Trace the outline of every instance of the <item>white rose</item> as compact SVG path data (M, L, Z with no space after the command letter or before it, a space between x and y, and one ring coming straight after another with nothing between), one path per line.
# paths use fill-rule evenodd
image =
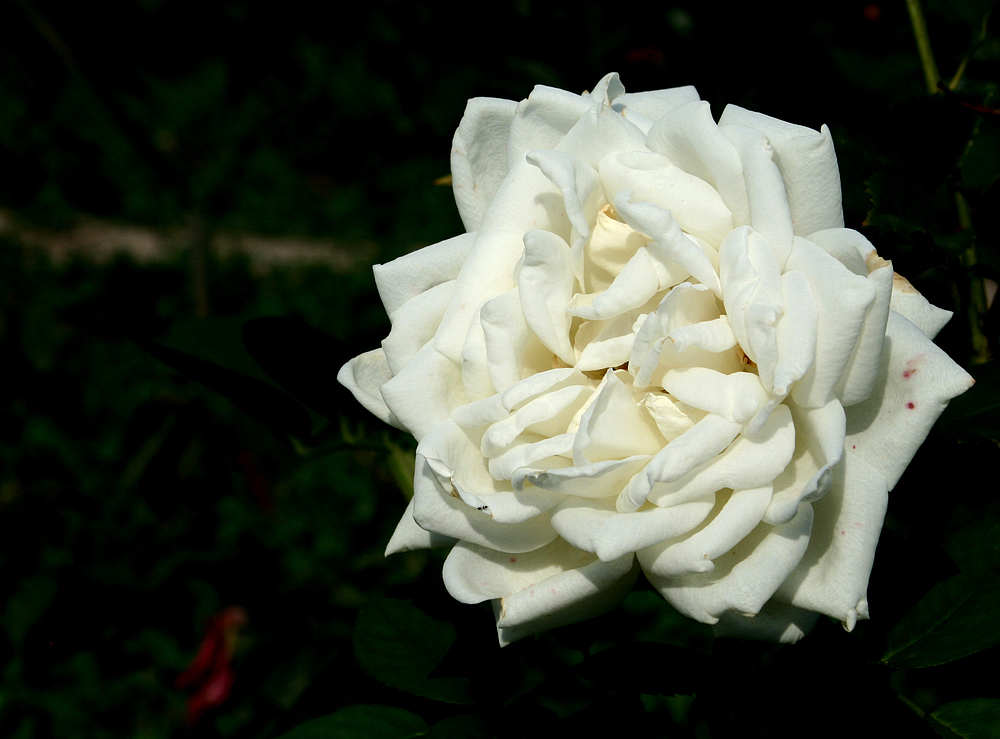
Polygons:
M951 315L927 303L858 232L844 228L838 167L828 128L818 132L729 105L717 124L692 86L628 95L612 73L582 96L539 85L522 103L480 97L470 101L454 139L452 166L455 197L468 232L375 268L376 282L393 327L381 347L345 364L338 377L373 414L417 437L415 492L386 552L453 543L443 573L448 592L464 603L494 600L500 643L606 612L625 598L640 570L675 609L724 633L794 642L824 613L851 627L867 613L866 589L889 493L948 401L971 386L972 379L930 340Z

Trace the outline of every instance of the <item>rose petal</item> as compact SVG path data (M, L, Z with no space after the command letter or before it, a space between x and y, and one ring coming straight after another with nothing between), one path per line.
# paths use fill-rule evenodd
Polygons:
M805 408L790 402L786 403L794 418L795 438L795 450L791 461L780 474L774 478L774 495L764 518L767 523L776 525L786 523L797 513L800 503L816 500L826 494L832 481L832 467L840 461L843 455L846 429L846 417L841 403L835 399L822 408Z
M623 192L632 192L627 202L649 204L664 215L646 215L644 220L647 224L664 224L671 218L686 233L703 239L713 246L717 246L733 225L732 215L717 191L707 183L672 164L665 156L651 152L633 151L620 151L608 155L600 163L598 168L607 200L614 203L626 222L655 239L666 227L660 225L656 234L633 222L618 204ZM642 210L632 218L643 218ZM714 285L713 279L709 278L706 284ZM692 273L704 281L701 276L692 269Z
M654 486L657 482L668 483L677 480L719 454L728 447L740 432L742 426L719 416L710 414L699 421L691 428L655 455L643 471L632 478L616 501L619 512L633 512L639 509L646 500Z
M742 124L720 122L720 129L734 145L740 156L745 176L750 214L750 225L767 240L773 250L778 266L783 266L792 245L793 227L789 204L781 172L774 160L774 150L762 133Z
M503 485L490 477L483 457L454 423L443 423L418 444L414 484L413 517L417 524L428 531L488 547L495 550L514 553L534 550L553 540L556 534L549 521L549 515L544 512L515 524L500 523L486 511L479 510L462 500L456 481L463 492L475 494L489 506L489 493L503 491Z
M621 459L611 459L585 465L543 470L523 469L517 471L512 477L511 481L516 490L529 484L563 494L586 498L596 498L613 497L619 495L625 485L650 459L649 455L636 455Z
M452 280L435 286L409 300L397 309L393 315L393 327L389 334L382 342L382 347L385 352L386 360L393 374L399 373L413 358L421 348L433 338L450 301L456 281Z
M457 206L467 231L473 231L477 229L482 216L508 171L508 159L507 142L517 106L513 101L481 97L469 100L463 117L453 139L451 155L452 183Z
M773 373L778 360L777 323L783 314L780 270L772 249L764 237L747 227L739 227L726 237L719 252L720 266L719 272L726 310L735 336L746 355L757 365L762 383L769 391L773 385Z
M605 205L598 175L595 169L579 158L562 151L541 150L529 153L526 158L528 162L538 167L562 192L567 216L572 224L571 245L571 264L574 275L580 284L584 284L584 260L583 247L591 232L590 224L594 222L599 208Z
M600 615L617 606L632 588L639 571L632 556L628 555L613 563L602 563L590 554L573 548L558 539L544 549L512 557L461 542L452 551L444 567L445 584L450 594L461 602L479 602L491 598L500 599L495 604L499 642L503 646L535 633Z
M832 488L822 499L812 504L815 512L815 521L809 547L800 564L778 591L778 598L797 607L825 614L843 621L850 631L859 615L867 617L866 589L888 500L888 483L880 472L849 450L834 470Z
M604 157L615 152L626 151L646 151L644 132L607 105L599 105L589 109L558 144L555 148L559 151L569 153L596 169Z
M565 467L571 465L575 433L565 433L531 442L525 441L508 448L504 453L488 459L488 469L495 479L510 479L521 469L538 467L543 461L546 467ZM515 486L516 490L524 486Z
M675 88L635 93L626 93L615 98L611 107L639 127L643 132L648 132L653 122L675 108L688 103L698 101L700 96L694 86L684 86Z
M541 341L568 366L575 363L576 357L569 336L572 319L565 309L573 293L574 280L570 260L570 247L558 236L547 231L533 230L524 235L524 255L518 278L518 292L523 312L528 324Z
M891 309L918 327L929 339L933 339L949 320L953 316L952 312L934 306L901 275L895 274L893 283L890 306Z
M723 490L714 496L715 505L699 527L674 538L663 540L637 552L640 563L644 571L662 578L676 577L701 572L708 572L714 569L713 561L734 547L755 529L761 521L771 498L772 486L768 485L736 491L729 494ZM675 506L658 510L673 511Z
M729 104L720 118L720 126L730 124L743 124L764 134L774 151L774 160L780 170L786 191L795 235L804 236L823 229L842 227L844 223L841 199L841 185L837 161L831 134L824 124L819 132Z
M650 503L665 507L688 500L700 498L725 488L741 490L769 485L786 467L793 457L796 435L791 412L785 405L776 408L760 432L754 436L742 434L722 452L674 480L664 480L655 485L647 498Z
M666 508L655 507L632 513L617 513L612 499L589 499L569 498L554 511L551 520L553 526L562 538L576 547L596 554L603 562L612 562L623 556L686 533L697 527L713 509L715 496L709 496Z
M552 389L557 389L571 385L589 385L589 380L581 373L572 368L560 368L537 373L516 383L503 392L482 400L477 400L455 409L452 415L457 424L468 429L503 420L516 407Z
M786 604L771 600L753 617L730 612L722 614L713 628L716 637L730 637L782 643L794 643L811 631L818 619L820 614L796 608Z
M449 419L452 411L467 402L462 385L460 366L437 351L432 343L427 343L400 372L380 386L380 391L387 407L391 412L418 441L439 423ZM436 377L435 383L428 383L427 377Z
M565 306L566 313L587 320L606 320L642 306L662 290L685 279L689 273L673 262L655 259L646 247L640 247L605 291L591 295L576 294Z
M609 370L605 376L580 420L573 451L574 465L579 466L611 459L621 459L637 455L653 455L666 444L651 417L640 409L634 399L630 388L622 381L623 377L631 379L627 372Z
M721 291L715 265L710 257L702 247L685 233L670 212L651 202L632 202L635 195L632 191L622 190L615 198L614 205L625 221L636 230L647 234L652 240L647 247L655 260L664 264L675 263L719 296Z
M406 302L437 285L455 279L469 255L477 238L476 234L467 233L424 248L385 264L373 265L373 272L380 297L390 317Z
M738 372L727 375L705 367L689 367L667 371L663 379L663 386L666 391L682 402L741 425L745 424L767 402L767 396L757 376L751 373Z
M483 437L481 448L482 454L487 457L497 456L509 447L523 432L530 431L537 436L550 436L564 433L575 415L589 399L593 392L592 387L577 385L569 385L532 399L503 419L491 425Z
M652 150L666 155L674 165L712 185L718 192L732 214L734 226L750 225L750 213L743 168L738 152L731 142L719 129L712 117L709 102L697 101L676 108L659 118L648 131L647 146Z
M436 349L457 363L462 361L462 353L468 328L480 306L488 300L516 287L514 269L524 250L523 238L524 232L507 229L475 232L475 243L459 273L451 303L443 317L434 341Z
M339 371L337 377L338 382L351 391L355 398L370 412L383 421L403 430L407 430L403 422L393 414L384 401L380 389L382 385L393 378L383 349L379 348L360 355L348 361Z
M873 390L878 375L890 305L894 275L891 263L881 259L873 252L869 260L868 282L874 289L875 296L865 316L861 331L851 356L836 389L836 393L846 407L867 400Z
M810 369L791 391L796 404L812 407L823 406L832 398L850 360L856 343L860 337L869 308L876 299L876 289L866 278L853 274L825 251L809 241L796 237L792 251L786 263L786 269L801 272L808 281L811 290L820 307L816 333L816 360Z
M797 516L787 524L773 527L767 524L761 524L728 553L714 560L715 567L711 572L664 578L653 572L646 572L647 578L671 605L683 614L700 621L714 625L726 611L741 614L757 614L801 560L809 543L813 519L811 504L803 504Z
M420 549L450 546L456 543L456 539L427 531L416 524L413 518L413 501L411 498L386 548L384 556L388 556L395 553Z
M508 167L512 168L522 161L528 152L541 149L554 149L566 134L587 111L595 105L594 101L576 94L538 84L527 98L517 105L508 140Z
M887 326L885 348L875 390L867 401L847 408L847 433L846 448L861 458L884 476L890 491L950 400L973 386L974 380L943 351L927 338L919 328L895 312L890 310Z
M522 309L518 290L515 288L484 303L480 310L480 325L482 329L486 356L486 370L492 385L499 392L503 392L526 377L548 369L552 363L552 353L529 327Z
M585 322L577 331L574 342L579 355L575 367L582 371L597 371L606 368L619 366L627 362L633 346L635 336L633 328L639 313L637 309L605 321L595 321Z

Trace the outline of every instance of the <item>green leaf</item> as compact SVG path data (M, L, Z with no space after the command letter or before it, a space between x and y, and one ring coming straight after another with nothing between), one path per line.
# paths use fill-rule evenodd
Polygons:
M926 667L946 663L1000 643L1000 513L995 505L987 509L969 513L978 517L970 522L951 528L944 546L961 570L958 574L934 585L889 633L883 661L895 667L904 668Z
M20 581L14 594L8 603L5 618L5 625L11 641L16 645L21 644L31 628L46 612L54 600L58 589L58 581L53 578L42 576L27 576Z
M468 679L457 677L431 677L432 671L441 663L456 637L456 631L451 625L434 619L407 601L379 597L362 608L358 616L353 638L355 653L362 667L375 678L392 687L422 697L450 703L472 703L468 693Z
M389 451L388 465L390 473L408 501L413 498L414 492L415 452L410 449L404 449L386 435L385 444Z
M243 344L249 353L271 379L302 402L329 418L337 417L350 393L334 380L342 365L352 357L352 352L347 346L328 334L298 321L280 317L264 317L250 320L242 327Z
M287 394L267 383L221 366L215 363L148 340L138 340L139 345L151 355L185 375L227 398L239 409L278 432L283 432L303 441L311 437L311 421L306 411Z
M960 161L960 169L963 187L974 193L981 193L993 184L1000 175L1000 121L991 116L980 116L977 121L975 130Z
M992 698L972 698L952 702L944 705L929 715L936 721L951 731L952 735L968 739L993 739L1000 738L1000 699ZM946 732L939 731L942 735L947 736Z
M342 709L332 714L308 721L281 735L278 739L406 739L425 735L428 725L420 716L400 708L382 705L357 705Z
M425 739L484 739L495 735L490 731L484 717L473 714L463 714L446 718L434 724L425 735Z

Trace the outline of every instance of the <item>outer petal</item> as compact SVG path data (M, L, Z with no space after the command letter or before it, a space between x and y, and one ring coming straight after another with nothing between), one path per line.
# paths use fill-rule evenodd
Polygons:
M513 167L523 160L528 152L540 149L555 149L559 142L584 114L598 103L576 94L538 84L527 99L518 103L512 124L508 144L509 168Z
M937 334L951 318L952 312L937 307L932 304L909 283L903 276L896 274L893 282L890 308L917 326L928 338L933 339Z
M411 499L392 536L385 551L385 556L399 552L421 549L448 546L455 544L457 540L451 537L444 536L427 531L417 525L413 518L413 500Z
M718 623L713 626L716 637L733 637L783 643L795 643L811 630L819 618L819 613L802 610L786 604L771 600L753 617L730 612L721 615Z
M499 551L516 553L537 549L553 540L557 536L549 521L549 515L539 509L539 514L515 524L498 522L487 510L480 510L462 498L469 498L474 504L484 501L488 504L490 494L502 488L489 478L484 459L453 424L443 424L418 445L414 484L413 517L419 526L429 531L474 543ZM487 478L489 488L478 483Z
M633 93L626 93L615 98L612 102L612 108L620 113L628 120L634 123L644 132L648 132L652 124L671 110L679 106L699 100L699 94L693 85L662 90Z
M443 318L434 342L439 351L457 362L461 361L468 326L481 305L492 298L516 287L514 269L524 249L523 238L524 232L511 229L499 229L469 234L476 237L474 247L464 265L457 281L451 302Z
M388 364L393 374L398 374L435 335L452 296L455 284L453 280L438 285L420 294L403 304L393 315L393 327L389 334L382 342Z
M886 346L874 391L867 401L847 408L847 435L846 448L861 458L884 476L891 491L950 399L968 390L975 381L942 350L935 345L913 324L894 311L890 311L887 327Z
M461 602L472 603L494 598L499 641L501 646L538 632L594 617L610 610L619 604L631 589L639 572L631 554L611 563L600 562L592 554L575 549L561 540L557 540L538 550L513 556L461 542L454 547L445 564L443 573L445 584L450 594Z
M823 613L842 621L848 630L852 629L858 617L867 618L866 589L888 500L888 488L884 477L875 469L849 451L834 469L834 483L827 495L813 504L816 517L808 549L800 564L778 591L777 598L800 608Z
M406 426L388 407L382 397L380 387L392 378L391 372L383 349L379 348L360 355L346 363L338 373L337 380L354 394L355 398L368 410L383 421L406 431Z
M439 423L449 419L452 411L467 402L461 380L461 366L437 351L431 343L427 343L399 373L381 385L380 390L386 405L394 416L419 440Z
M451 158L452 183L457 205L467 231L473 231L477 229L482 216L508 171L507 142L517 106L513 101L491 98L475 98L468 101L465 113L453 139Z
M423 248L385 264L375 265L373 270L380 297L390 317L406 302L435 286L457 277L476 240L476 234L464 234Z

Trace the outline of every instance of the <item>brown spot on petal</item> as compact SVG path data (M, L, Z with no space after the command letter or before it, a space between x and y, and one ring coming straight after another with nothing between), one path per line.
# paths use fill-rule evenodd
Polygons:
M882 258L873 250L866 258L866 266L870 274L876 270L887 266L891 268L891 262L888 261Z
M920 294L909 282L906 278L896 272L893 277L893 283L892 290L896 292L912 294Z
M912 402L908 402L905 406L909 409L913 409L915 408L915 404Z
M517 558L515 557L510 557L510 560L509 558L510 563L515 563L517 562Z

